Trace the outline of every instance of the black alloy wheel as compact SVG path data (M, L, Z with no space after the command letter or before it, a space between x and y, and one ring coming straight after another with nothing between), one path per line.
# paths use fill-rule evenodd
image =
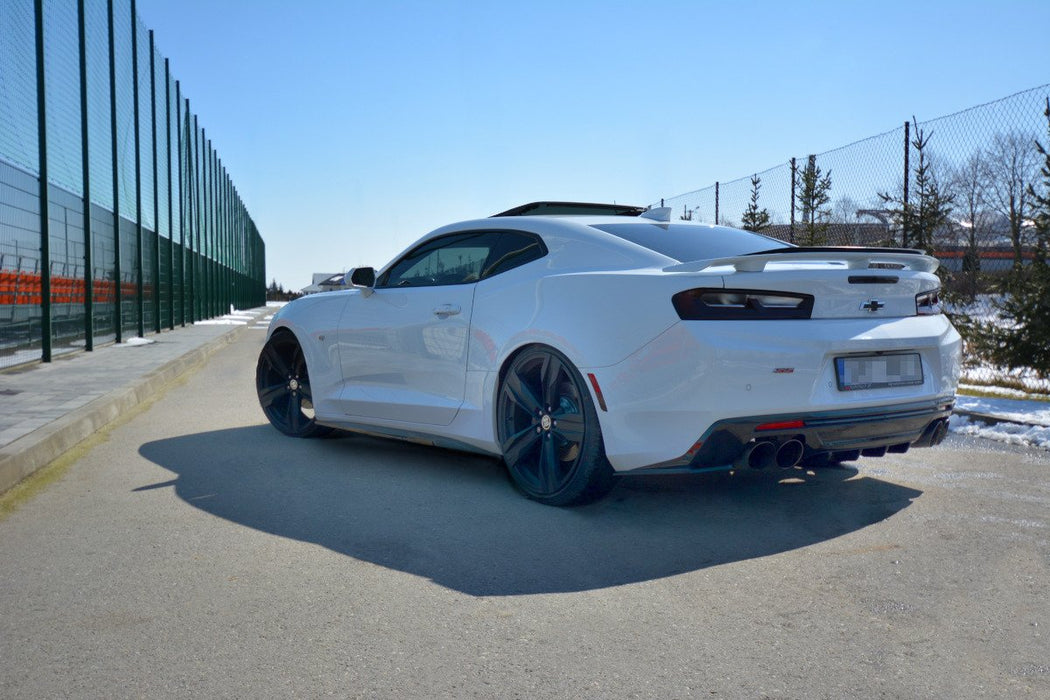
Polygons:
M509 473L516 486L529 498L550 505L575 505L592 501L606 494L612 488L613 470L605 457L600 428L592 400L578 372L564 355L552 348L532 346L515 357L502 380L497 401L498 438Z
M291 332L282 330L274 333L264 346L258 361L256 375L257 392L260 404L266 416L272 425L284 434L295 437L318 437L329 433L333 429L316 424L313 406L313 396L304 355L300 344Z

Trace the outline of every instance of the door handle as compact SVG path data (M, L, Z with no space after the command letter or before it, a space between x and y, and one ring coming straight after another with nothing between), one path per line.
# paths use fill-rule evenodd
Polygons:
M449 304L444 304L437 307L433 311L433 313L440 318L444 319L457 314L461 313L461 308L459 305Z

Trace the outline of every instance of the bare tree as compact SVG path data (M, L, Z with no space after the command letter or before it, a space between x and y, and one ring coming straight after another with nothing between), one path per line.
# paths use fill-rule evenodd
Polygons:
M858 229L859 219L858 212L860 208L856 201L848 195L844 195L835 200L832 206L831 219L832 223L843 225L845 240L835 241L843 244L856 245L860 243Z
M956 166L951 174L951 185L959 212L962 217L960 224L965 236L964 243L966 247L962 263L962 270L964 281L964 294L970 301L976 296L980 267L979 242L987 235L992 219L992 213L988 211L986 174L987 166L981 151L973 152L966 161Z
M985 187L989 204L1007 220L1014 254L1014 267L1019 268L1023 263L1023 250L1031 202L1029 190L1038 173L1037 162L1038 153L1033 147L1034 138L1019 131L995 134L991 147L984 154L985 168Z

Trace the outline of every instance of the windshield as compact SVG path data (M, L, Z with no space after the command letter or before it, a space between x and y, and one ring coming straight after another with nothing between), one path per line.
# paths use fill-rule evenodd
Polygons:
M682 224L645 223L634 222L630 223L599 224L594 227L681 262L730 257L790 246L782 241L751 232L723 227L710 227Z

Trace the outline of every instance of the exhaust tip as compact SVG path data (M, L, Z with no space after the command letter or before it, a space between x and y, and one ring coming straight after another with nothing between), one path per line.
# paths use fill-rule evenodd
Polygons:
M753 444L746 450L743 456L743 460L749 468L758 469L762 469L773 466L776 462L777 449L774 443L769 441L761 441Z
M799 439L790 439L783 443L776 452L776 463L779 468L788 468L793 467L798 464L802 457L804 452L804 445Z
M931 439L931 445L939 445L947 437L948 429L948 419L944 419L938 423L933 432Z

